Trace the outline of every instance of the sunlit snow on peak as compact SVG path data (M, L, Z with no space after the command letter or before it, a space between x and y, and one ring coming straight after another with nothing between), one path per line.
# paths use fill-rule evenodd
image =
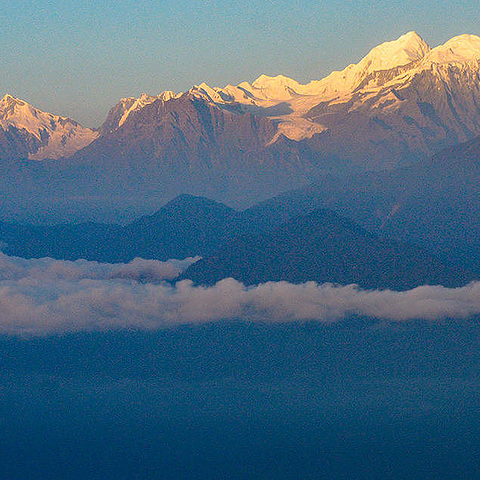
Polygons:
M228 85L222 88L210 86L204 82L191 88L187 94L218 106L230 105L234 104L238 112L247 112L272 118L278 127L277 133L271 142L283 136L299 141L325 131L325 127L307 118L307 111L321 103L346 103L358 90L363 92L363 100L374 96L387 87L398 89L408 84L415 75L431 68L432 64L464 63L480 59L480 37L473 35L460 35L433 49L414 31L409 31L395 40L384 42L374 47L358 63L350 65L340 71L335 71L322 79L303 84L284 75L269 76L263 73L251 83L246 81L242 82L237 85ZM165 101L181 95L169 91L155 97L143 94L140 98L132 100L122 108L124 113L118 125L122 125L130 114L159 98ZM383 93L376 104L378 108L394 108L400 101L395 93Z
M474 35L464 34L455 37L451 39L444 44L433 49L428 57L428 60L433 63L447 63L458 62L462 63L480 59L480 37Z
M0 100L0 127L6 130L13 128L27 135L33 136L37 142L38 148L30 152L29 158L35 160L50 158L54 159L71 155L93 141L98 135L95 131L83 127L76 122L68 118L55 115L37 109L24 101L7 94Z

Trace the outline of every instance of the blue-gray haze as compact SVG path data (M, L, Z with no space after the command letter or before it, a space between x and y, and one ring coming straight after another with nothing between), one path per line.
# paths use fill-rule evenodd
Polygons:
M480 477L480 423L478 415L480 387L479 320L440 323L417 322L394 324L356 319L330 325L315 323L277 325L232 322L171 329L158 332L89 333L37 338L0 337L0 353L2 357L0 409L0 477L11 480L64 479L80 480L182 479L406 479L471 479Z

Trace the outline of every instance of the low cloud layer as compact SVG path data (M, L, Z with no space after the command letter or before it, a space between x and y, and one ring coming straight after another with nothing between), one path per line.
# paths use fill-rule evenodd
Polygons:
M196 287L189 280L172 285L162 281L174 278L196 259L174 260L165 262L137 259L127 264L104 264L82 261L71 262L48 259L36 259L28 260L0 255L0 333L37 335L92 330L140 329L149 330L178 325L242 318L255 321L280 322L311 320L331 322L358 315L393 321L401 321L413 319L438 320L449 318L465 318L480 314L480 282L472 283L461 288L450 289L439 286L422 286L406 292L360 290L356 285L337 286L312 282L296 285L285 282L270 282L254 287L247 287L231 278L222 280L212 287Z
M165 262L154 260L136 258L128 263L120 263L114 264L83 260L70 261L56 260L51 258L29 259L8 256L0 252L0 281L5 280L30 281L36 280L55 281L78 281L83 279L100 280L108 280L125 279L146 282L157 282L174 279L189 266L202 257L192 257L181 260L172 259Z

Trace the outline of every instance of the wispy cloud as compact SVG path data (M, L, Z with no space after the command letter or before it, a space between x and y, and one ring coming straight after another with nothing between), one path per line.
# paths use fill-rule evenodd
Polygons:
M51 258L29 259L8 256L0 252L0 280L36 280L78 281L83 279L104 280L126 279L147 282L155 282L174 279L191 264L197 261L202 257L192 257L181 260L172 259L164 262L156 260L137 258L128 263L120 263L114 264L83 260L70 261L56 260Z
M196 259L174 260L165 262L137 259L127 264L104 264L82 261L71 262L48 259L27 260L0 255L0 333L37 335L92 330L135 329L156 329L176 325L242 318L255 321L276 322L311 320L330 322L341 320L356 314L392 321L415 319L438 320L446 318L466 318L480 313L480 282L472 283L461 288L451 289L440 286L422 286L406 292L362 290L355 285L341 286L311 282L296 285L285 282L271 282L249 288L234 279L225 279L210 287L194 286L189 280L172 285L162 281L172 279Z

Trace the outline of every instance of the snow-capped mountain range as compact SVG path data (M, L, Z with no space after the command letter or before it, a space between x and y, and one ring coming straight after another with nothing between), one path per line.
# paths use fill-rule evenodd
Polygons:
M202 83L185 92L170 92L123 99L111 109L104 123L97 129L85 129L72 120L42 112L22 101L7 95L0 103L0 200L5 218L14 218L26 209L37 208L37 212L65 212L64 218L57 213L49 220L70 219L74 209L81 211L76 218L121 221L154 210L181 193L205 196L237 208L243 208L280 193L324 178L325 173L351 173L372 170L387 170L416 163L421 165L442 149L480 136L480 36L460 35L433 49L415 32L409 32L398 39L375 47L358 63L303 85L288 77L262 75L253 82L214 88ZM20 159L57 159L53 161L17 162Z
M157 102L166 103L186 95L217 109L238 115L247 114L269 119L273 125L271 137L262 139L266 148L282 137L298 142L306 140L310 148L331 159L339 159L340 163L369 168L388 167L430 155L443 146L464 141L480 133L480 37L473 35L460 35L433 49L416 32L409 32L396 40L383 43L372 49L359 63L350 65L341 71L335 71L321 80L314 80L304 85L283 75L273 77L262 75L254 81L214 88L202 83L183 93L167 91L157 95L142 94L139 98L124 98L111 109L104 124L97 130L84 128L72 120L39 111L21 100L6 95L0 103L1 146L4 156L12 155L36 160L71 156L101 136L113 135L147 106Z
M269 143L274 142L282 135L292 140L299 141L321 134L319 139L327 151L332 150L331 137L352 136L354 130L361 126L363 141L379 135L381 142L389 133L382 130L394 129L404 137L400 140L408 145L415 157L434 153L436 143L443 144L462 141L480 133L479 86L480 37L473 35L460 35L433 49L415 32L410 32L393 41L386 42L372 49L359 63L350 65L343 70L333 72L325 78L303 85L292 79L281 75L274 77L262 75L252 83L245 82L220 88L212 88L204 83L194 87L187 93L222 108L228 107L272 119L278 128ZM165 92L158 96L143 95L138 99L123 99L112 111L107 122L111 128L114 118L120 117L116 125L121 126L131 113L159 99L166 100L183 94ZM365 136L364 130L373 126L375 131ZM397 137L393 143L400 143ZM396 156L406 152L398 151Z

